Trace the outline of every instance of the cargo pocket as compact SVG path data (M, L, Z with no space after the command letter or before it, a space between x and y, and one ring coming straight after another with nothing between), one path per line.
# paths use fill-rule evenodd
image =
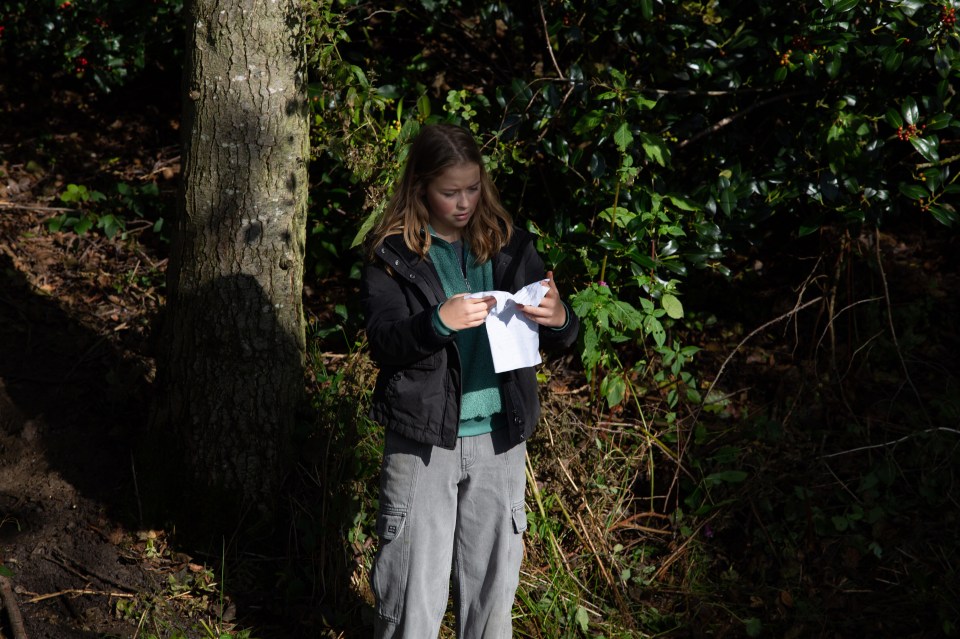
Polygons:
M376 531L379 538L379 546L371 577L371 585L376 601L377 612L383 619L393 622L398 622L401 616L407 579L409 546L402 537L407 515L406 509L383 507L378 515L376 526Z
M512 518L515 534L523 534L527 529L527 515L524 501L512 505Z
M385 511L380 513L378 517L376 529L377 533L382 543L394 540L400 535L403 529L406 517L406 511Z

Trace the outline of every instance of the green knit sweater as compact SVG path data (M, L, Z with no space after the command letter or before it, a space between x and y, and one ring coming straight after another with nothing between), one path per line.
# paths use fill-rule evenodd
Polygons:
M462 379L459 436L474 436L490 432L504 423L499 414L502 410L499 386L490 351L489 340L485 325L460 331L455 331L445 326L437 313L433 318L438 329L447 334L456 333L456 340L461 359ZM493 290L492 263L477 264L468 247L460 243L451 244L433 235L429 256L440 278L444 291L448 298L461 293ZM466 264L466 278L463 271L462 263Z

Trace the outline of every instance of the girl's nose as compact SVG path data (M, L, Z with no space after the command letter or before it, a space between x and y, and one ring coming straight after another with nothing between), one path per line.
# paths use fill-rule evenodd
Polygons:
M457 207L461 209L466 209L468 205L468 202L466 194L460 193L457 199Z

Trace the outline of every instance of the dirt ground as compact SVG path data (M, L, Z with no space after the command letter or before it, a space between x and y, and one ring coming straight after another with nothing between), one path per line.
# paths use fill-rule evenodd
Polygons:
M12 572L10 579L30 638L133 636L138 632L135 611L123 605L142 593L162 593L171 575L190 570L189 557L174 561L156 552L164 534L143 529L138 520L138 499L130 440L144 420L144 403L138 393L149 370L148 360L134 357L123 342L142 339L144 326L133 327L151 308L141 303L132 311L118 296L88 285L99 277L109 279L100 269L104 251L119 250L112 242L43 234L44 212L4 209L0 223L0 527L0 562ZM103 332L104 321L114 326Z
M161 635L161 629L144 627L146 608L155 609L176 594L195 611L208 602L198 584L212 590L212 574L189 557L170 551L163 531L146 530L142 522L131 446L147 412L143 391L152 372L147 345L150 323L158 307L163 260L138 243L96 234L47 233L46 221L62 212L63 204L53 197L67 183L104 175L115 181L172 183L170 166L175 164L176 124L159 120L160 108L139 109L134 116L120 115L119 103L93 111L82 96L65 92L42 101L21 101L3 87L5 120L0 151L0 566L5 567L13 597L7 597L0 637L12 637L9 611L15 600L30 639Z

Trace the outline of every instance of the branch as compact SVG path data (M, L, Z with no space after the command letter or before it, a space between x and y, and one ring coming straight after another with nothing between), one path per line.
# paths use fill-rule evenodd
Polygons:
M752 331L745 337L741 341L727 357L722 364L716 376L705 393L701 401L700 408L702 407L718 381L722 375L725 368L734 355L742 348L744 344L757 334L770 326L785 320L796 314L801 310L814 304L821 301L823 297L819 296L815 298L795 307L786 313L765 323Z
M936 162L931 162L923 163L916 165L916 168L919 169L931 168L937 166L942 166L951 163L955 161L960 160L960 154L946 158L942 159Z
M38 205L20 204L4 201L0 201L0 208L9 209L48 212L75 212L76 209L61 207L51 207Z
M2 602L2 607L7 610L7 615L13 636L13 639L27 639L23 618L18 606L17 601L10 582L8 578L4 576L0 576L0 602Z
M893 441L870 445L829 454L821 455L820 459L825 459L867 450L889 447L903 442L920 434L942 431L960 435L960 430L944 427L937 427L924 430L917 433L912 433Z
M566 79L559 66L554 54L551 42L550 41L549 30L545 16L542 0L539 3L539 8L545 36L547 48L555 69L560 79Z
M88 589L68 589L41 595L36 595L24 603L37 603L46 600L68 595L76 596L85 595L96 595L105 596L113 598L119 598L132 599L136 596L134 594L118 592L103 591Z
M682 148L693 142L713 133L730 124L735 120L746 115L754 110L777 101L788 99L802 93L799 91L792 92L772 97L751 105L745 109L733 115L724 118L708 128L696 134L689 138L678 143L677 148Z
M923 399L912 379L901 349L897 336L893 319L892 306L887 279L883 266L882 254L880 247L880 235L879 228L875 226L875 239L874 237L878 269L882 281L887 310L887 318L892 340L907 381L916 396L922 412L928 424L932 424L924 404Z

